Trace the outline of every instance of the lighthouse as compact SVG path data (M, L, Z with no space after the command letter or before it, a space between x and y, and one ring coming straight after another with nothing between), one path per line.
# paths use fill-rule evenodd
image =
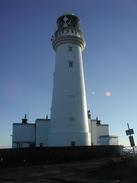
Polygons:
M86 45L85 40L80 27L80 20L76 15L72 14L64 14L57 19L57 28L53 35L51 39L53 48L55 52L55 68L53 86L53 90L51 112L51 118L37 118L34 123L29 123L26 116L22 119L22 123L13 123L12 146L13 148L46 147L58 147L81 146L86 146L109 145L118 145L118 137L113 135L109 134L109 124L101 124L101 121L97 118L92 120L89 109L87 112L87 105L85 87L84 75L82 53Z
M54 147L57 146L87 146L91 145L91 136L89 128L88 118L87 111L87 105L85 88L84 73L83 66L82 51L84 50L86 43L80 28L80 21L78 17L73 14L64 14L57 19L57 28L53 35L51 40L53 48L55 51L55 68L53 86L53 91L51 111L51 123L48 140L48 146Z

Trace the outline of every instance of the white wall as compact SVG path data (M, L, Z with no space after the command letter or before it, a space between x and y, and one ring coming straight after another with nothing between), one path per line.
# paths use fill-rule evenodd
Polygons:
M13 136L12 140L13 148L20 147L30 147L31 144L35 144L35 124L27 123L28 124L20 123L14 123L13 126Z
M96 126L97 121L95 120L91 120L89 121L91 125L88 125L92 128L90 128L91 136L91 144L93 145L97 145L97 124Z
M109 145L118 145L118 137L116 136L110 136L109 143Z
M101 136L105 135L109 135L109 128L108 124L100 124L98 125L97 123L97 133L98 137Z
M48 119L38 119L34 122L36 122L36 145L37 147L44 146L48 146L48 136L50 128L50 123L52 122Z
M94 119L90 120L89 118L89 122L90 126L89 124L90 129L92 142L90 143L93 145L100 145L100 136L108 136L109 134L109 125L107 124L100 124L102 123L97 119ZM106 143L105 145L109 144L108 143L107 140L105 139L107 141L103 141L102 143ZM98 121L100 122L98 123L97 123Z
M91 145L90 135L89 130L87 112L87 107L85 90L84 73L83 69L82 52L81 47L74 44L63 44L58 46L56 50L56 63L54 77L54 82L52 102L51 115L52 121L49 136L49 146L71 146L71 143L75 141L75 145ZM73 61L73 67L69 67L69 61ZM71 53L69 50L69 46L73 47Z
M12 141L13 139L13 145L12 143L13 148L30 147L30 145L35 144L37 148L38 147L42 146L44 147L49 146L48 142L48 138L50 129L50 126L52 122L50 119L37 119L34 124L29 123L25 124L21 123L14 123L13 126L13 136ZM118 145L118 137L116 136L110 136L109 133L109 126L106 124L97 124L97 120L95 119L88 119L89 123L89 127L92 141L91 144L92 145ZM64 132L63 136L67 136L68 139L71 139L71 141L76 141L78 146L82 142L81 135L82 134L76 134L76 132L67 133L67 132L68 131ZM54 137L58 139L58 146L60 142L61 147L64 143L64 138L62 142L62 138L59 139L57 132ZM65 144L69 146L71 145L70 142L66 141L65 140ZM72 137L75 136L75 138Z
M111 136L107 135L105 136L101 136L99 137L100 141L100 145L118 145L118 137L116 136Z
M106 136L100 136L99 139L100 145L109 145L109 136L108 135Z
M109 135L109 125L107 124L97 124L97 144L100 145L100 136L105 136Z

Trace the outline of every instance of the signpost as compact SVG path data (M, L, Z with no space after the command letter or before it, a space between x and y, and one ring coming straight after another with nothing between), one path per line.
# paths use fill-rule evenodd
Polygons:
M129 129L127 130L126 131L126 135L130 135L134 134L134 133L133 129Z
M129 140L130 144L133 149L134 155L135 153L135 149L134 151L135 144L133 136L134 132L133 128L132 130L131 128L130 130L129 123L127 123L128 129L127 131L126 129L126 135L129 136Z

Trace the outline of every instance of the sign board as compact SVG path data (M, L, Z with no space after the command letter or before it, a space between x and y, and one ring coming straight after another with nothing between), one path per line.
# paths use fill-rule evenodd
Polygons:
M135 145L133 136L129 136L129 139L131 147L134 147Z
M129 129L127 130L126 131L126 135L130 135L134 134L134 133L133 129Z

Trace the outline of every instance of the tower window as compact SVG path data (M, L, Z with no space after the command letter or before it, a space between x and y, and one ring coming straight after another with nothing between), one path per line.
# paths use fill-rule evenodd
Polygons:
M73 61L69 61L68 64L69 62L69 67L73 67Z
M40 143L40 147L43 147L43 143Z
M70 121L74 121L75 119L75 117L70 117L69 119Z
M71 51L72 51L72 48L74 47L70 46L69 46L68 50Z
M71 141L71 146L74 147L75 147L76 143L75 141Z

